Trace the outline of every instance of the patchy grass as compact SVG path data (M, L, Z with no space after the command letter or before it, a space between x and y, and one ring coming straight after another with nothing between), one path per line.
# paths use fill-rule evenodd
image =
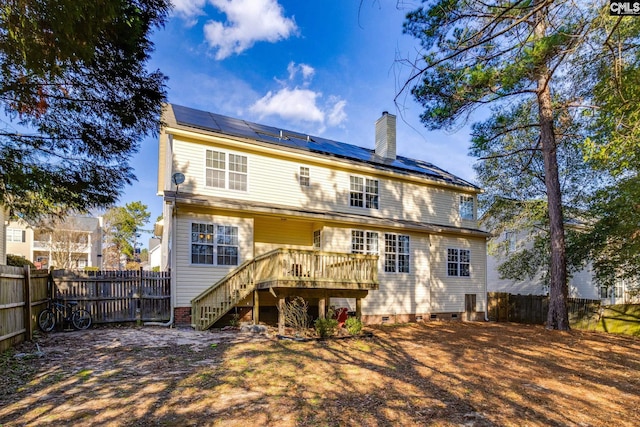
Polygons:
M593 318L581 319L575 322L574 327L579 329L627 335L636 336L640 336L640 304L628 305L613 305L603 306L600 315Z
M105 329L83 338L82 354L74 358L65 357L64 348L78 347L74 334L51 334L39 340L46 357L16 360L8 353L1 357L0 391L9 385L11 393L0 393L0 426L82 423L88 425L213 425L342 426L525 426L640 426L640 342L639 338L581 331L563 332L547 331L543 327L492 323L435 322L376 328L372 338L302 342L272 340L256 342L204 344L196 350L191 346L174 344L155 347L152 342L116 346L118 330ZM50 350L53 341L61 352ZM29 351L27 342L21 350Z

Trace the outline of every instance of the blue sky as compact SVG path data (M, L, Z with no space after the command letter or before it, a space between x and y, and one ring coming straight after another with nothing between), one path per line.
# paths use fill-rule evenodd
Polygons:
M472 166L474 159L468 156L469 135L467 127L453 134L427 131L418 119L423 108L405 94L394 105L394 99L409 74L409 69L398 64L398 60L416 57L419 45L416 39L401 33L406 13L419 6L418 1L368 0L329 0L318 1L282 0L173 0L175 8L166 26L154 32L155 51L149 64L150 68L159 69L168 77L168 98L169 102L370 148L374 146L374 124L384 110L397 115L397 136L398 154L428 161L467 180L475 181ZM143 140L139 153L131 160L139 181L126 188L118 204L141 201L149 207L152 222L161 214L162 200L156 193L158 140L154 136Z

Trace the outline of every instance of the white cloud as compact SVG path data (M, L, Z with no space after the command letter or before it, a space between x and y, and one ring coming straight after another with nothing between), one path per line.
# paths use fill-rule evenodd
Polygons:
M315 69L309 65L305 64L297 64L293 61L288 64L287 70L289 74L289 80L292 81L294 80L299 72L302 74L303 82L307 83L311 81L315 73Z
M345 110L346 104L347 104L345 100L342 100L336 97L330 97L330 104L333 104L330 109L327 115L327 125L334 127L340 125L346 121L347 117Z
M283 88L276 92L269 92L250 107L249 111L260 116L260 121L266 116L277 116L295 123L305 122L318 124L318 132L323 134L327 125L335 127L340 125L348 118L345 112L346 102L337 97L330 97L328 101L327 105L320 107L318 104L323 95L319 92L315 92L309 89L297 87L293 89L289 88Z
M314 122L323 123L325 115L318 107L315 101L323 94L306 89L295 88L295 89L284 88L279 91L274 93L270 91L250 107L251 112L258 114L262 117L272 115L276 115L288 120L308 122Z
M196 18L205 14L203 9L205 5L206 0L172 0L173 7L172 12L177 16L183 19L186 23L186 25L190 27L196 24L197 20Z
M276 42L287 38L296 33L298 29L294 19L285 17L283 9L276 0L208 0L214 6L227 15L227 22L209 21L204 26L205 39L211 47L217 49L215 57L219 60L226 58L233 54L238 54L250 48L258 41Z

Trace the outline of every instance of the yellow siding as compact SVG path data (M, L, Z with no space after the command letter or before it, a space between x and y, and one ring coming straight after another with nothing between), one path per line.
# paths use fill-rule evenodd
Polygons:
M359 216L401 220L477 229L477 221L460 219L460 195L477 195L473 188L460 189L413 176L388 173L365 165L339 160L329 163L310 154L301 154L284 150L278 152L258 146L251 147L227 137L212 137L208 142L174 135L172 147L161 152L172 158L173 172L182 172L187 179L180 187L181 193L213 198L219 198L321 212L352 214ZM484 238L431 234L373 227L360 229L379 232L379 290L370 292L362 307L364 315L424 315L443 312L464 312L465 294L476 294L477 311L484 310L486 303L485 287L486 247ZM240 225L241 261L277 248L313 249L313 231L322 229L322 251L351 253L351 226L341 225L330 219L325 223L294 217L290 211L287 218L263 215L241 212L225 217L210 216L203 206L194 212L187 205L181 206L177 230L175 261L177 292L176 306L188 306L192 298L227 274L233 267L211 267L190 264L190 223L195 218ZM247 156L247 192L205 187L205 162L207 149ZM410 235L410 273L384 273L384 236L385 232ZM349 207L351 175L379 180L379 210ZM471 278L447 277L446 258L448 247L471 249ZM309 169L310 186L300 186L299 175L301 166Z
M221 266L195 265L191 264L190 252L191 232L191 226L192 222L212 223L220 225L230 225L238 227L239 241L239 264L254 257L253 248L253 220L248 218L232 217L190 213L192 214L179 214L176 220L176 239L174 243L175 253L175 279L177 284L176 297L176 307L190 306L190 300L218 281L236 267L232 266Z
M259 217L255 219L255 250L256 256L278 248L313 249L313 230L312 223L281 218L269 218Z
M431 240L431 311L435 313L448 312L465 312L465 294L476 294L476 311L485 311L486 301L485 283L486 279L486 241L482 238L464 238L452 236L432 235ZM447 272L447 248L469 249L471 257L470 270L470 277L448 277Z
M295 207L303 207L316 210L367 215L379 218L400 219L422 222L475 228L478 222L461 220L459 214L459 195L463 193L459 190L433 185L421 185L415 182L397 179L373 173L353 172L346 169L349 165L336 162L333 167L281 157L269 156L263 153L240 151L230 148L222 143L216 145L184 140L176 137L174 143L175 170L185 174L187 180L179 188L183 192ZM248 164L248 191L240 191L205 187L205 154L207 149L219 150L226 153L246 155ZM350 182L350 175L379 180L379 209L354 208L349 206ZM311 185L307 187L301 186L299 182L300 166L308 167Z
M362 301L363 315L425 314L430 312L429 295L429 236L425 234L409 233L395 230L370 228L350 228L328 227L322 230L330 244L326 250L340 252L351 252L351 231L356 229L367 231L373 231L378 233L378 246L380 255L378 266L380 286L378 290L369 292L368 296ZM410 273L384 273L384 233L395 233L410 236ZM348 305L340 299L335 299L338 306Z

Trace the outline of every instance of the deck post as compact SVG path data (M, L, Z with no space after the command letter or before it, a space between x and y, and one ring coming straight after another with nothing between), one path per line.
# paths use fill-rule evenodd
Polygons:
M281 336L285 334L285 298L281 296L278 300L278 332Z
M326 295L324 295L320 298L319 299L318 304L319 318L321 319L325 319L326 317Z
M356 318L360 320L361 320L362 316L362 299L360 298L356 298Z
M254 290L253 293L253 312L252 314L254 326L259 324L259 295L258 290Z

